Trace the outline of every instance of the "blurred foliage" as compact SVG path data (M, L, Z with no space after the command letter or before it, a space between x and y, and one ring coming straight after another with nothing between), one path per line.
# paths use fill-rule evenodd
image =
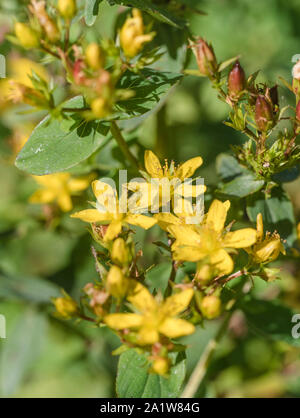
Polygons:
M61 287L65 289L74 297L79 297L81 288L97 276L90 249L92 240L84 226L52 207L43 207L27 203L37 186L34 180L14 167L16 127L22 132L26 131L25 120L37 121L35 116L17 113L10 109L2 109L0 123L0 237L0 312L7 317L7 340L0 340L0 396L100 397L115 396L116 361L111 361L111 353L118 345L118 339L109 332L86 325L63 322L55 318L48 299L58 296ZM260 68L264 71L261 80L277 82L277 74L289 78L294 54L299 53L300 19L299 1L267 0L258 3L251 0L203 0L196 3L207 15L191 14L191 27L193 32L213 41L216 53L221 60L242 53L241 61L248 74ZM213 397L244 396L271 397L300 396L300 364L299 349L269 335L260 335L255 326L255 307L252 321L241 311L237 311L230 324L230 333L223 341L198 392L199 396ZM151 116L131 135L138 139L141 146L152 148L161 156L181 161L200 154L205 162L199 173L209 185L216 184L218 177L214 160L221 153L229 150L230 146L241 142L240 134L221 124L227 114L226 105L216 100L216 93L204 79L188 77L174 90L159 113ZM300 281L299 264L287 260L280 280L268 286L258 279L253 282L252 294L262 303L278 303L283 300L291 310L300 311ZM144 231L136 231L137 246L142 249L149 265L160 262L160 266L148 272L147 279L156 288L164 288L169 272L163 255L154 254L150 242L162 240L161 232L156 227L146 236ZM213 321L195 334L182 340L189 345L187 353L188 374L190 374L207 342L216 332L217 322ZM5 39L5 31L12 25L10 16L23 17L22 0L1 0L0 52L6 56L11 52L9 43ZM86 33L87 40L92 41L102 35L112 35L119 8L100 3L101 24L95 23ZM114 143L106 142L95 158L105 174L114 178L123 158ZM284 185L294 204L296 220L300 219L299 179ZM74 168L74 173L84 174L95 163L93 154L88 161ZM82 196L73 198L74 207L81 209L92 194L88 189ZM175 71L178 60L163 63ZM290 103L289 95L281 97L282 103ZM238 213L241 209L236 203L231 211ZM130 128L130 123L124 123L124 128ZM57 96L63 96L63 92L57 91Z

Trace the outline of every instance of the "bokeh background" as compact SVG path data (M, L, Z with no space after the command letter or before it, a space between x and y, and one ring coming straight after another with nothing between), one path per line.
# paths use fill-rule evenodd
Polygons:
M82 287L97 277L90 249L92 240L84 224L50 208L28 203L28 199L37 187L34 179L14 168L14 159L20 145L28 136L33 126L43 115L25 114L2 103L0 99L0 314L5 314L7 321L7 340L0 340L0 396L34 396L65 397L114 397L117 358L111 356L111 351L119 345L118 339L110 331L95 328L88 324L65 322L55 318L49 299L60 294L60 289L64 287L74 298L79 298ZM198 3L206 15L190 15L192 32L212 41L219 61L241 54L241 63L248 74L261 69L260 80L278 83L278 75L291 80L292 57L300 52L300 6L298 0L204 0ZM228 113L227 107L216 99L216 93L205 79L187 77L183 83L174 90L159 113L151 116L131 134L142 146L154 149L162 156L181 161L200 154L205 162L200 172L209 186L218 182L215 165L217 155L230 149L230 145L239 143L242 139L237 133L222 123ZM242 314L238 313L232 321L229 334L222 342L198 395L210 397L243 396L281 397L300 396L300 364L299 349L292 348L283 342L276 342L256 333L246 322ZM297 266L286 261L280 280L267 285L261 279L254 283L254 291L258 298L269 300L282 299L300 314L300 273ZM150 233L136 232L137 247L143 250L147 266L159 261L159 265L150 271L147 277L148 283L159 282L169 275L169 264L157 254L151 242L159 240L159 230L154 228ZM1 0L0 25L0 52L11 60L19 58L23 51L11 45L4 36L12 26L14 17L22 15L25 1ZM189 374L207 342L215 333L219 321L212 321L194 335L184 340L189 344L187 361ZM103 2L99 18L92 33L86 34L91 40L101 36L113 36L115 23L119 12L118 7L108 7ZM97 165L104 175L115 176L122 158L111 140L104 145L97 158ZM285 185L294 203L297 220L300 220L300 182L295 181ZM84 207L92 195L89 189L85 194L72 200L75 207ZM290 99L284 88L279 87L281 103L288 103ZM87 167L74 168L74 173L84 173Z

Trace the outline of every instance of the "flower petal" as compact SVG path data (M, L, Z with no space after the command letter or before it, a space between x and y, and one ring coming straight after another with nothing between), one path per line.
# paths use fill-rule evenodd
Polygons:
M187 308L194 294L194 293L193 289L189 288L173 295L167 298L163 305L162 310L163 314L166 316L175 316Z
M168 228L168 232L178 240L178 244L181 245L198 246L200 243L200 235L194 230L192 226L184 225L180 226L176 225L172 225Z
M263 220L262 215L260 212L257 216L257 241L261 241L263 238Z
M137 328L141 326L143 321L143 317L140 315L132 313L114 313L116 314L111 314L107 315L104 319L104 321L109 327L113 329L120 330L128 328L133 328L137 327Z
M113 220L115 221L112 221L107 229L104 237L104 241L107 242L111 241L121 232L122 228L122 221L118 220Z
M83 221L91 223L97 222L101 222L110 221L112 218L112 214L107 213L103 213L99 211L96 209L88 209L78 212L77 212L71 215L72 218L77 218L82 220Z
M67 212L71 210L72 210L73 207L71 198L69 194L65 192L61 192L58 196L57 201L59 206L62 211Z
M132 225L135 225L145 229L148 229L155 225L157 222L157 220L155 218L146 216L145 215L135 214L127 214L124 220L126 222Z
M71 192L78 192L87 189L89 186L90 182L88 178L71 178L68 183L68 187Z
M223 239L223 246L229 248L246 248L251 246L256 242L257 238L257 232L255 229L251 228L246 228L232 232L228 232Z
M146 149L144 158L145 162L145 168L152 178L162 178L163 176L163 171L160 162L158 158L152 151Z
M202 165L203 161L203 160L200 156L191 159L180 165L176 171L176 175L179 179L183 181L183 180L191 177L198 168Z
M195 332L195 326L187 321L182 319L172 318L168 318L161 324L159 328L159 332L170 338L175 338L191 334Z
M234 267L234 264L232 259L228 253L223 249L221 249L210 255L210 261L213 266L217 269L218 269L220 275L226 275L231 273Z
M158 330L153 327L145 326L144 328L144 326L140 328L140 329L137 336L138 344L143 345L152 345L159 341L159 335Z
M53 190L47 189L41 189L43 190L38 190L35 192L33 194L29 199L29 202L32 203L41 203L41 204L45 203L49 203L55 200L56 195L55 194Z
M157 309L157 303L152 295L145 286L144 287L141 283L137 283L131 291L127 298L130 303L141 312L143 313L147 312L151 312Z
M228 200L224 202L222 202L216 199L212 203L209 209L206 220L206 224L210 226L212 228L217 232L219 233L223 230L227 215L227 213L230 207L230 203Z
M177 241L176 243L172 245L173 257L175 260L180 261L185 261L196 262L206 257L208 255L202 251L201 248L193 246L183 246L177 245Z

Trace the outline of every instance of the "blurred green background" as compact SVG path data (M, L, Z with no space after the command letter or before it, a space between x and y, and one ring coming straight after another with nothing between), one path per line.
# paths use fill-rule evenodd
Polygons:
M118 346L118 339L109 331L96 329L92 325L63 322L55 318L49 299L60 294L60 288L65 288L73 297L78 298L82 287L97 277L90 249L92 241L84 224L58 212L48 225L47 214L40 206L29 204L27 200L36 188L35 182L26 174L18 171L13 165L14 155L11 144L17 130L22 130L28 117L6 109L0 112L1 157L0 162L0 312L7 318L7 340L0 339L0 396L99 397L115 397L114 383L116 374L117 358L111 356L111 351ZM219 61L238 55L247 74L262 69L261 80L277 83L279 75L291 81L292 56L300 53L300 6L297 0L204 0L198 4L207 15L190 15L192 32L212 41ZM180 161L200 154L205 161L200 173L208 185L216 185L215 158L220 153L229 151L231 145L241 142L239 134L222 124L228 113L227 107L216 100L216 94L205 79L187 77L181 85L170 95L166 104L159 113L148 118L134 134L142 146L154 149L163 156ZM210 368L206 379L199 391L199 396L265 396L269 397L300 396L300 364L299 349L292 348L283 342L274 342L256 333L246 322L242 314L238 312L231 324L229 336L224 339ZM300 272L286 261L281 281L267 285L261 281L255 282L254 291L258 298L266 300L283 299L300 313ZM188 344L188 372L190 373L201 352L216 329L217 321L208 324L194 335L185 340ZM11 46L2 35L11 24L8 11L21 10L21 1L2 0L0 19L0 53L7 55L11 53ZM106 175L115 175L121 158L114 144L110 141L100 152L97 162ZM118 8L103 5L95 28L100 35L113 35ZM154 228L150 233L137 232L138 247L143 249L148 266L158 260L151 242L159 238L159 230ZM295 205L296 217L300 220L300 196L299 181L286 185ZM162 280L169 272L168 265L160 258L161 264L149 273L148 281ZM93 200L89 189L86 194L73 200L74 206L84 208L86 200ZM280 86L281 105L289 102L289 94ZM94 32L86 36L92 38L96 36ZM194 59L190 66L195 68Z

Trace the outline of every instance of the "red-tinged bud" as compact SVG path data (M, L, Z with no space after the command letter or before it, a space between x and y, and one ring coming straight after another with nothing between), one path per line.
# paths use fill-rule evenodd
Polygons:
M84 63L81 59L77 59L79 60L75 61L73 69L73 75L75 83L79 85L84 84L86 77L84 71Z
M199 70L202 75L207 76L211 76L216 72L218 67L217 62L213 48L207 44L206 40L199 38L193 46L193 50L196 57Z
M276 85L269 89L269 95L271 100L273 104L273 106L279 106L279 101L278 90L278 86Z
M237 98L242 92L245 88L246 84L246 78L245 73L239 62L240 61L236 61L228 76L228 92L231 98Z
M300 100L299 100L297 105L296 108L296 117L297 121L299 121L300 123Z
M272 128L274 123L273 116L273 111L271 103L267 100L265 96L261 95L259 95L256 100L255 109L255 119L258 130L262 132L265 132Z

